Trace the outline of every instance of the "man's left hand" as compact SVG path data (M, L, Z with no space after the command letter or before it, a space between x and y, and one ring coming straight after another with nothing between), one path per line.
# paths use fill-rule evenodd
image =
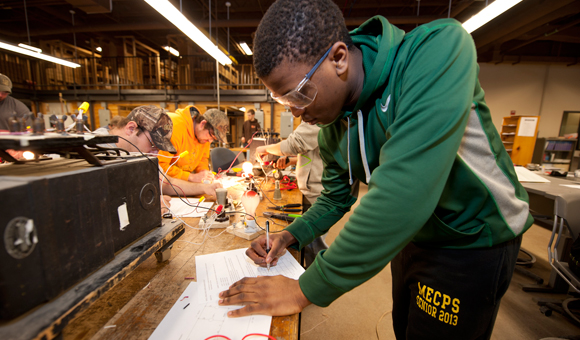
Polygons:
M228 317L239 317L257 314L277 316L283 316L298 313L311 303L301 291L298 280L294 280L280 275L274 276L246 277L235 283L227 290L220 293L219 305L246 305L239 309L228 312Z
M192 182L203 183L212 183L214 179L214 177L213 173L208 170L204 170L197 173L191 173L188 179L188 181Z

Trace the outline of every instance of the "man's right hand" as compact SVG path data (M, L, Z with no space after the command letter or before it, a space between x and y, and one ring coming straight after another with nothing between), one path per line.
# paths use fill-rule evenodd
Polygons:
M266 146L261 146L257 147L255 152L257 156L258 155L263 155L268 154L268 152L266 148Z
M207 184L203 184L202 183L203 187L204 194L211 196L217 197L216 194L216 190L217 188L221 188L223 187L221 183L217 182L213 182L215 183Z
M246 254L256 264L262 267L266 267L267 262L271 265L276 265L280 257L287 251L285 249L297 241L292 234L287 231L283 231L279 233L270 234L270 252L266 253L266 236L262 235L251 243L251 248L247 249Z

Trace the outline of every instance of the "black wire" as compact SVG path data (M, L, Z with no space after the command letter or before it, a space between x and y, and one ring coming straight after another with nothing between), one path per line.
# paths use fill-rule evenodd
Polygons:
M138 150L141 154L144 157L155 167L156 171L160 173L167 181L167 182L173 189L177 195L180 200L187 205L191 207L200 208L215 212L216 214L220 214L214 209L204 207L200 207L199 204L196 206L190 203L183 199L177 190L167 177L164 172L160 171L158 166L134 144L125 138L118 135L118 137L124 140L130 144ZM256 225L262 230L266 230L259 225L255 216L242 212L235 211L233 212L224 212L227 214L242 214L247 215L251 217L256 221ZM261 188L259 188L262 192L264 196L271 202L272 202L265 194ZM271 233L278 233L284 230L278 231L271 231ZM265 217L266 219L271 221L269 218ZM275 224L279 223L273 222Z
M120 138L124 140L130 144L138 150L141 154L144 157L155 167L156 171L160 173L166 180L168 184L172 187L175 192L180 200L187 205L191 207L206 209L206 210L213 211L217 213L217 211L213 209L200 206L198 205L200 204L194 205L188 202L180 195L178 191L175 187L169 180L165 174L165 173L160 170L158 165L156 164L146 155L134 144L125 138L120 136L117 136Z

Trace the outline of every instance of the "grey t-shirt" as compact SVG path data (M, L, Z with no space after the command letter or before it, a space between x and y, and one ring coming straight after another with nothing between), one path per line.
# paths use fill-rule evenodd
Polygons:
M21 117L25 114L29 114L30 110L20 101L8 95L3 101L0 101L0 130L9 130L9 120L15 111L17 116Z

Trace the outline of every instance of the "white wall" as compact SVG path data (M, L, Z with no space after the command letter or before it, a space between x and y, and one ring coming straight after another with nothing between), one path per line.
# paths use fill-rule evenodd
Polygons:
M501 64L496 65L483 63L480 66L480 83L486 94L486 101L491 110L493 122L497 129L501 131L502 118L510 115L510 110L515 110L517 115L540 115L539 137L553 137L558 136L562 117L564 111L580 111L580 65L575 65L570 67L557 65Z

